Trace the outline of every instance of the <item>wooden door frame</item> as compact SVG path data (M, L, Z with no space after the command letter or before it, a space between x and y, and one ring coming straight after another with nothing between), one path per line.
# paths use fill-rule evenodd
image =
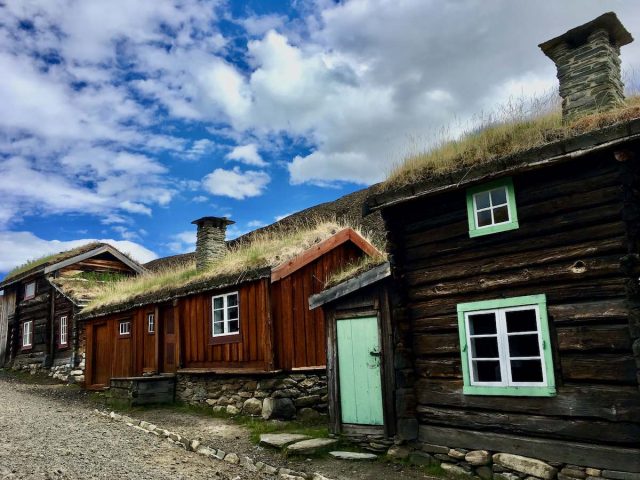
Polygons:
M107 384L94 384L94 356L95 328L93 327L106 325L108 331L109 329L109 321L105 319L99 321L89 322L85 323L86 348L85 369L85 387L89 390L101 390L106 388ZM110 372L113 365L109 365ZM110 357L113 358L113 353Z
M395 434L394 398L393 355L390 320L388 312L388 300L384 288L378 302L378 295L374 295L373 301L368 307L336 312L334 305L327 313L326 319L327 339L327 363L330 427L331 432L336 434L347 433L375 434L383 433L388 438ZM340 381L337 348L337 322L342 320L362 318L375 317L378 324L378 336L381 353L380 371L382 392L383 426L362 426L342 423L341 412Z

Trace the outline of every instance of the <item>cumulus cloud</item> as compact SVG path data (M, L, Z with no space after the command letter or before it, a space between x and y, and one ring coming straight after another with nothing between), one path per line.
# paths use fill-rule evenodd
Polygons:
M234 147L226 156L227 159L236 161L250 165L261 167L267 166L267 164L258 152L258 147L255 143Z
M206 190L215 195L224 196L235 199L240 200L261 195L270 181L270 177L266 172L249 170L243 172L237 167L230 170L219 168L206 176L203 180L203 185Z
M170 251L174 253L186 253L194 251L195 249L197 233L195 229L192 230L184 231L171 236L171 241L167 245Z
M86 238L68 241L54 240L46 240L26 231L0 231L0 272L6 272L34 258L34 251L38 257L67 250L92 242L101 242L110 244L122 252L128 254L138 262L145 263L157 258L156 253L133 241L125 240Z

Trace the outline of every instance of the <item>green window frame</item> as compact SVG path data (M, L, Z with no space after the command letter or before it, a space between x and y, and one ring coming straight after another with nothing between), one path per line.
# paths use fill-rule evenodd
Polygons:
M519 228L514 187L512 178L508 177L467 189L466 195L469 232L469 237L474 237L512 230ZM477 201L480 194L502 189L506 190L506 203L509 220L500 222L495 222L494 212L505 204L501 204L497 206L490 203L488 207L481 208L477 208ZM491 216L491 224L484 226L478 226L478 216L479 210L486 214L488 212Z
M542 396L554 396L556 393L553 360L548 322L546 295L535 295L457 304L459 337L460 341L463 379L463 393L470 395ZM538 353L531 357L523 357L519 355L511 355L511 338L521 335L532 336L534 331L509 331L506 318L508 313L532 311L536 311L536 330L538 337ZM541 362L542 381L530 382L512 380L513 361L521 364L527 361L537 361ZM499 381L486 381L474 380L474 374L471 370L473 361L480 362L498 362L501 374ZM498 352L496 358L476 360L482 356L471 350L471 344L481 337L495 337ZM469 330L470 315L484 315L494 315L495 333L490 332L486 335L476 335Z

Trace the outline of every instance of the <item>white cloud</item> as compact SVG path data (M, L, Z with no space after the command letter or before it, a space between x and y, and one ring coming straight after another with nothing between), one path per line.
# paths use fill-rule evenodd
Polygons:
M259 220L252 220L248 222L247 223L247 227L254 229L255 228L259 228L263 226L265 226L265 224L263 221Z
M203 187L211 193L215 195L224 196L240 200L261 195L263 191L270 181L270 177L267 173L260 171L241 171L237 166L231 170L227 170L220 168L216 169L203 179Z
M6 272L34 258L34 253L38 257L63 251L96 241L110 244L122 252L130 255L140 263L145 263L158 257L155 253L136 242L124 240L85 238L71 241L49 240L43 239L28 231L0 231L0 272Z
M286 213L279 215L275 216L274 218L276 222L281 220L291 215L296 212L288 212L290 213Z
M166 245L170 250L175 253L186 253L191 252L195 250L196 240L197 234L195 229L192 230L184 231L171 236L171 241Z
M258 152L258 147L255 143L234 147L226 156L227 159L236 161L250 165L261 167L267 166L267 164Z
M192 202L197 203L204 203L208 201L209 199L209 198L203 195L199 195L192 198Z

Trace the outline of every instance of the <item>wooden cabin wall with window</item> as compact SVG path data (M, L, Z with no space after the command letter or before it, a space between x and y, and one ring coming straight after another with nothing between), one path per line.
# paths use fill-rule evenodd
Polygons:
M272 332L270 312L269 279L265 278L223 290L212 290L208 292L179 299L178 313L180 318L181 356L181 365L185 368L242 368L264 370L273 370L272 339ZM239 335L212 337L212 297L227 293L238 292L240 327Z
M321 292L330 274L361 257L364 253L351 242L346 242L323 255L314 261L272 284L272 308L273 313L276 363L277 368L288 370L295 368L322 367L326 366L325 323L324 314L321 308L309 310L308 301L309 296Z
M15 287L17 300L16 311L15 315L18 321L14 326L17 330L14 334L17 341L13 346L13 358L19 358L26 355L31 359L43 359L50 351L49 339L50 335L48 318L50 317L52 288L44 276L40 275L17 283ZM24 345L24 326L26 322L31 322L31 345ZM25 297L25 292L29 284L35 284L34 294Z
M74 307L70 300L60 293L54 290L54 318L53 331L55 348L57 349L56 360L59 361L70 358L73 352L73 346L77 333L74 329L74 323L73 319L74 313ZM62 335L61 328L63 322L66 320L66 337Z
M637 246L628 245L628 211L633 202L625 191L638 191L637 183L609 151L556 166L542 168L512 176L519 226L512 230L471 237L467 209L467 196L464 188L408 202L383 210L398 281L403 281L404 299L398 307L406 307L408 328L412 333L416 380L415 392L421 439L429 443L455 446L455 441L476 439L475 448L501 449L491 442L501 434L542 437L567 442L601 443L637 447L640 436L640 398L638 368L633 355L626 287L637 284L630 273L621 270L621 260L629 253L638 253ZM463 375L457 306L463 303L504 299L532 295L546 295L552 365L557 393L544 397L463 394Z

